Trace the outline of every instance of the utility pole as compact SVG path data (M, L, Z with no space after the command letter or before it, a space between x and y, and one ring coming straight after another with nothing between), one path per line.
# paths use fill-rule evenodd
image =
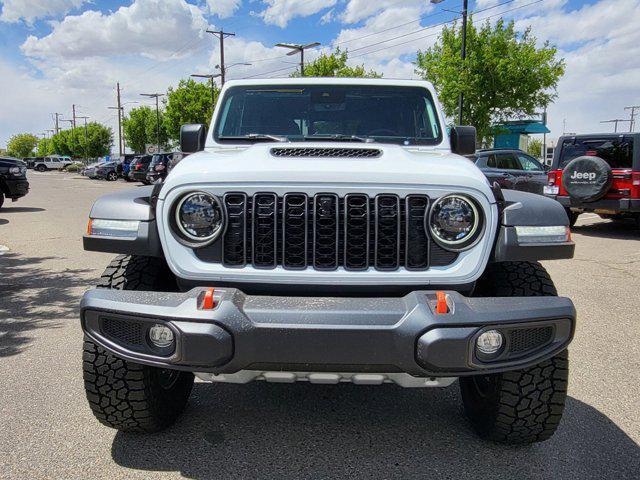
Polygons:
M617 133L618 131L618 127L619 123L626 122L631 122L631 120L625 119L613 119L611 120L603 121L599 122L602 124L607 123L614 123L614 132Z
M76 113L75 109L76 105L74 103L72 106L72 111L73 127L75 130L76 126Z
M60 130L59 127L59 116L63 114L58 113L54 113L51 115L55 115L55 125L54 123L55 134L58 134Z
M466 59L467 41L468 10L468 0L463 0L463 9L461 13L462 17L462 43L461 56L463 63L463 68ZM459 97L459 103L458 107L459 113L459 125L462 125L463 121L464 101L464 93L465 92L461 91ZM445 0L430 0L430 3L434 4L438 4L443 2Z
M76 118L83 119L84 119L84 129L85 137L84 152L85 160L87 163L88 159L87 151L88 141L88 137L87 122L88 116L80 116Z
M221 84L224 85L226 80L226 73L224 57L224 41L225 37L231 36L235 36L235 33L225 32L221 29L222 30L216 31L207 30L206 32L211 34L215 36L219 39L220 47L220 60L221 80Z
M164 96L164 93L157 93L147 94L143 93L139 95L141 95L150 98L155 98L156 106L156 111L157 123L156 127L157 141L157 153L160 153L160 126L159 103L159 97Z
M640 106L629 106L624 108L626 109L624 110L629 110L631 111L630 116L630 128L629 132L633 132L634 131L635 123L635 118L637 115L636 111L640 109Z
M122 112L121 99L120 86L118 81L117 84L117 100L118 122L118 126L119 148L119 157L122 158L123 152L122 129Z
M278 47L287 48L291 50L286 56L291 56L300 53L300 72L301 76L304 76L304 68L305 64L304 59L304 54L305 50L319 46L321 42L315 42L304 45L300 44L293 44L279 43L274 46Z

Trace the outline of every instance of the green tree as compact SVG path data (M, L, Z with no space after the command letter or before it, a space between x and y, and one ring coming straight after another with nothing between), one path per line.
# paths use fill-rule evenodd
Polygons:
M144 153L147 144L157 144L157 129L158 125L157 121L156 110L148 106L141 106L131 110L128 116L124 118L124 129L125 139L128 146L137 153ZM160 122L159 126L160 132L160 141L161 147L166 147L168 140L166 130L164 127L164 112L160 111Z
M44 138L39 140L37 147L37 156L46 156L55 153L53 150L53 146L52 141L50 138Z
M462 31L457 24L444 28L438 42L428 50L418 52L415 72L433 83L438 92L447 116L454 117L457 112L459 93L464 91L465 101L463 116L464 123L477 127L479 144L487 144L492 134L492 124L515 118L533 115L556 99L556 87L565 70L565 61L557 58L557 49L548 43L538 48L529 28L522 33L516 32L513 22L506 23L501 19L494 25L487 22L478 29L470 20L467 33L467 60L461 60Z
M527 149L527 153L532 156L540 160L542 157L543 141L539 139L530 139L528 143Z
M192 79L181 79L177 88L169 87L165 104L164 125L169 138L175 141L179 140L181 126L185 124L208 124L211 119L215 102L212 103L211 87L210 83L197 82ZM214 84L214 100L217 101L219 90Z
M11 137L7 144L7 154L14 157L23 158L31 156L38 143L38 139L35 135L27 133L23 133L19 134L16 134Z
M112 129L96 122L87 123L86 132L84 125L73 129L63 130L51 137L49 154L53 154L66 155L77 158L94 158L106 155L110 152L111 145L113 144L113 134Z
M382 75L372 70L366 71L363 65L352 67L347 65L348 57L348 52L337 48L334 53L324 54L308 64L305 64L304 72L304 76L313 77L346 77L369 78L381 78ZM301 72L295 72L290 77L299 77Z

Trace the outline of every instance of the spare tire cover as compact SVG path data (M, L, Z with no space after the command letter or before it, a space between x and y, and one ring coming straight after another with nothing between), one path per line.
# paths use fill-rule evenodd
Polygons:
M611 186L613 179L612 171L608 163L599 157L589 156L582 156L573 160L563 169L562 182L564 188L572 199L584 202L588 202L597 200L603 197L607 192Z

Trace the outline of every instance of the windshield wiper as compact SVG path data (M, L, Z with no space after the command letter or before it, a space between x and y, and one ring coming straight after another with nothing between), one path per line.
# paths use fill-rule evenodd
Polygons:
M310 135L304 136L305 140L334 141L340 140L341 141L350 141L368 143L372 143L376 141L372 138L368 137L362 137L354 135L340 134L323 134L319 135Z
M264 140L276 142L290 142L290 139L286 137L267 134L250 133L252 134L248 134L239 136L220 136L219 139L222 140Z

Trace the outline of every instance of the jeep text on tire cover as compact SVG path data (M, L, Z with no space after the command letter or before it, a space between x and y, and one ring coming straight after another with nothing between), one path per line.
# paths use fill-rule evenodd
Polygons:
M154 432L169 426L185 408L195 376L209 382L247 383L251 381L373 384L395 383L404 387L445 387L459 379L466 413L480 436L506 443L528 443L548 439L558 427L565 399L568 376L567 347L572 338L577 317L571 300L559 296L540 260L573 257L567 214L560 203L542 196L492 187L478 168L461 155L474 153L475 128L454 126L449 136L433 87L424 81L325 79L230 81L222 90L211 126L185 125L181 132L181 150L190 155L174 167L162 184L106 195L94 203L84 241L85 249L119 254L106 269L98 286L83 296L80 319L85 335L83 365L87 399L97 419L119 430Z

